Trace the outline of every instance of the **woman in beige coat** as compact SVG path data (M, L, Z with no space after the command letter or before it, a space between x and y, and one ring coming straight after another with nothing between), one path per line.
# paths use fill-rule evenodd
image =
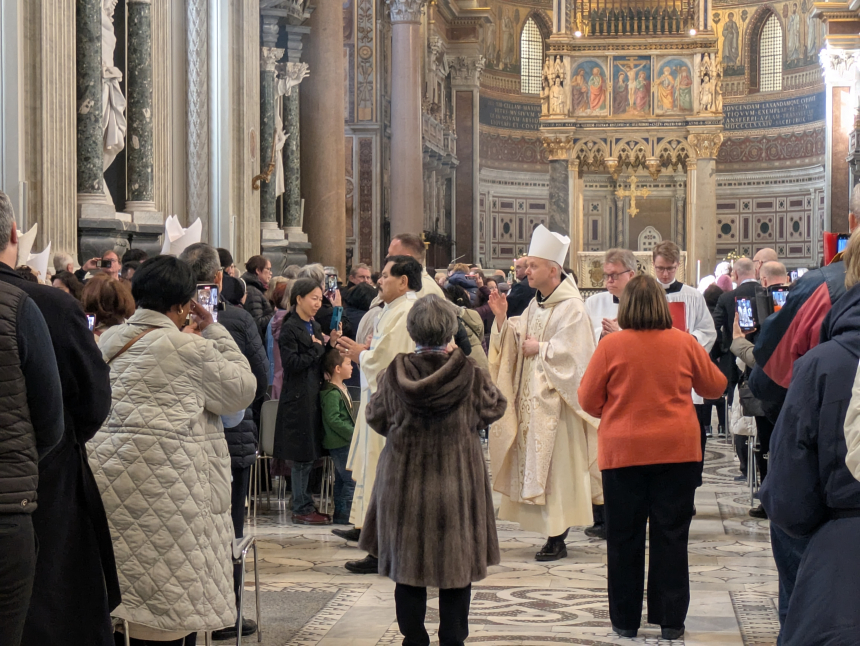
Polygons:
M241 411L253 401L257 384L248 363L224 327L212 321L212 315L192 300L196 285L189 265L175 258L164 256L149 260L134 276L131 290L139 308L127 322L104 331L98 344L111 369L112 405L108 419L88 445L89 459L104 502L113 541L123 602L112 614L128 621L133 645L154 642L194 645L196 631L212 631L236 624L236 611L233 587L230 456L219 415ZM181 330L190 312L193 322Z

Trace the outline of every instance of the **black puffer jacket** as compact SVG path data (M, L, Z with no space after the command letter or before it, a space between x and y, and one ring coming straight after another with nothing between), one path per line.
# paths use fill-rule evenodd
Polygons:
M255 402L252 406L258 411L268 387L268 361L265 349L252 316L241 308L225 303L223 311L219 312L218 321L226 328L244 356L248 359L252 371L257 381ZM251 466L255 462L258 437L258 430L253 411L249 409L246 413L244 420L238 425L225 431L233 468L243 468Z
M244 308L253 318L256 324L261 338L265 338L267 326L274 314L274 310L271 304L265 296L266 289L256 275L249 272L247 272L240 277L244 280L247 286Z

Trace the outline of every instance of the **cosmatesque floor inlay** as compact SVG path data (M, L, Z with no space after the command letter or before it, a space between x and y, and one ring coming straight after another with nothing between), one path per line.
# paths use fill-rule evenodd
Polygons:
M469 642L485 646L575 644L594 646L648 644L698 646L772 646L779 631L776 609L777 575L770 551L768 521L749 518L749 493L744 482L735 481L739 471L732 447L719 438L709 440L703 485L696 494L697 515L692 522L689 545L691 600L684 639L673 642L661 640L659 627L647 625L645 615L637 638L623 639L611 631L606 592L606 542L587 538L580 528L572 528L567 543L569 557L553 563L538 563L533 559L546 537L522 531L516 523L497 521L502 557L501 565L490 568L487 579L473 586ZM402 638L397 627L393 598L394 583L382 577L349 574L342 564L365 556L356 546L330 534L331 527L295 526L291 524L288 501L273 500L269 511L264 503L250 530L258 536L261 586L268 591L326 591L334 597L282 646L369 646L401 644ZM438 643L438 593L429 589L427 624L432 643ZM254 577L249 573L246 585L251 589Z

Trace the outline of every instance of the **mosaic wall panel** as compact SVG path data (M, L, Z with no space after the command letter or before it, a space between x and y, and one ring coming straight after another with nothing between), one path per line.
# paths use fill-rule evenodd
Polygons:
M489 237L490 246L489 257L482 247L481 256L487 258L491 267L508 268L515 257L527 251L530 243L533 229L539 225L549 226L549 200L545 198L519 197L499 193L481 192L479 201L481 221L489 226L489 236L483 234L481 244Z
M779 256L790 266L805 266L814 264L819 254L819 233L823 223L823 191L784 192L765 194L760 197L717 198L717 256L724 259L731 251L750 258L760 249L766 247L775 248Z

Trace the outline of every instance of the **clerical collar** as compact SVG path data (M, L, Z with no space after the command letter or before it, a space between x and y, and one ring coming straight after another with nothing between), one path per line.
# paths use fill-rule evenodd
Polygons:
M562 273L561 276L561 280L558 286L549 294L545 296L539 291L536 291L535 297L537 302L539 306L542 306L544 302L550 298L555 291L567 278L566 274Z
M616 296L615 297L613 294L612 299L613 304L618 304L620 303L620 299Z
M667 294L677 293L682 290L683 285L680 281L675 280L671 284L667 285L659 281L658 282L663 288Z

